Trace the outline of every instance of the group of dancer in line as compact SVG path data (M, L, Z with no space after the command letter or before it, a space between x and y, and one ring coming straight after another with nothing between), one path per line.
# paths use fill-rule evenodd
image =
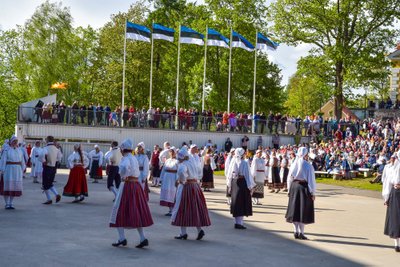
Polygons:
M119 147L117 142L113 142L109 151L104 156L107 166L107 187L115 196L109 226L117 229L119 238L112 246L127 246L124 229L137 229L140 237L140 243L135 247L140 248L148 246L149 242L145 236L143 228L151 226L153 222L148 203L149 200L147 182L149 171L149 160L145 153L145 145L142 141L137 145L135 150L132 140L126 139ZM187 227L194 227L198 230L196 240L200 240L206 235L203 228L211 225L205 198L200 186L200 181L203 176L204 164L199 156L199 151L196 145L187 146L177 149L165 141L164 148L159 154L161 188L160 197L160 205L168 208L167 216L171 216L171 224L180 227L180 234L174 238L184 240L188 238ZM237 148L232 151L225 164L227 171L227 194L231 198L230 211L235 220L234 229L246 229L243 223L244 216L252 216L252 195L257 197L257 187L264 185L260 178L256 178L258 173L262 173L262 166L257 165L257 158L261 159L262 151L256 151L256 157L251 166L244 156L245 152L244 148ZM294 238L299 239L307 239L304 234L304 224L314 223L315 178L313 168L307 160L307 148L301 146L297 152L297 157L291 166L288 180L289 198L286 220L294 225ZM13 209L13 197L22 195L22 173L25 168L22 152L17 149L18 140L13 135L7 146L3 148L0 161L0 170L2 174L0 189L0 194L4 195L6 203L6 209ZM67 166L71 169L68 181L64 188L63 196L75 197L74 203L82 201L88 194L85 170L89 164L88 158L82 151L80 145L75 145L74 151L68 158ZM53 184L56 171L56 162L60 160L61 153L54 145L54 140L53 136L48 136L43 159L43 170L42 185L47 197L45 204L52 204L51 191L55 196L58 203L61 198ZM97 163L91 171L102 165Z

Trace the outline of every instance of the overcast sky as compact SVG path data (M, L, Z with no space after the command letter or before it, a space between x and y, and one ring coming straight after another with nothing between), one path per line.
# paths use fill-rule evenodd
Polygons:
M63 5L70 7L75 27L91 25L94 28L101 28L106 22L110 20L110 16L119 12L123 12L127 11L129 7L136 0L62 0ZM33 14L37 6L46 1L43 0L0 0L0 29L7 30L14 28L18 25L23 25ZM290 76L294 74L296 70L296 63L301 56L305 56L310 48L310 45L302 45L295 47L291 47L281 44L276 52L268 51L269 59L278 65L282 70L283 79L281 85L286 85ZM201 0L196 2L202 2Z

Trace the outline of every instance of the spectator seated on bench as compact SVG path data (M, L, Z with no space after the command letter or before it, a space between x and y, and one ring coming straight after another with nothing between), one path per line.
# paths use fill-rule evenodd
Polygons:
M381 183L382 185L382 174L386 164L386 160L382 160L382 164L379 165L378 170L375 175L375 179L371 180L370 182L371 184L376 183Z

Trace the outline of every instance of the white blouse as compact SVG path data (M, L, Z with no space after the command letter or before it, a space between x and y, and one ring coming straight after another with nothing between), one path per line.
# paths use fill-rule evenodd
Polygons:
M78 152L74 151L68 158L68 166L71 170L75 165L82 164L84 168L87 168L89 165L89 161L88 157L84 154L82 152L83 160L83 164L81 161L81 160L80 156Z
M123 157L119 165L119 173L121 177L121 178L125 178L131 176L135 177L139 177L140 173L139 166L137 159L131 154L128 154Z
M391 167L385 166L384 171L382 175L382 180L383 184L382 189L382 195L385 202L388 201L391 191L396 184L400 184L400 164L395 164ZM385 170L387 170L387 173L385 173Z

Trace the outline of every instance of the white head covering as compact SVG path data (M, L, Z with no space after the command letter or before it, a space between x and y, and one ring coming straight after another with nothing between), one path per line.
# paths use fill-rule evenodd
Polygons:
M94 144L94 148L98 148L100 147L96 144L95 146Z
M164 142L163 146L165 150L167 148L167 144L169 144L169 142L167 140L166 142Z
M144 149L145 149L145 145L144 142L141 142L136 145L139 146L143 148Z
M291 174L295 179L298 178L302 179L306 178L305 174L302 171L302 167L305 162L304 157L305 156L307 155L308 151L306 147L300 147L297 152L295 161L294 162L290 169Z
M178 153L177 156L178 159L184 159L184 158L189 156L189 154L187 150L187 146L186 148L185 146L181 148Z
M15 140L18 140L16 136L14 135L13 134L9 141L9 144L13 143Z
M235 150L235 148L231 148L230 151L230 152L234 152Z
M195 148L193 147L197 147L197 145L196 144L192 144L191 146L190 144L190 149Z
M169 150L173 150L176 154L176 148L173 146L169 148Z
M120 148L123 150L133 150L133 144L132 140L128 139L126 139L121 143Z

